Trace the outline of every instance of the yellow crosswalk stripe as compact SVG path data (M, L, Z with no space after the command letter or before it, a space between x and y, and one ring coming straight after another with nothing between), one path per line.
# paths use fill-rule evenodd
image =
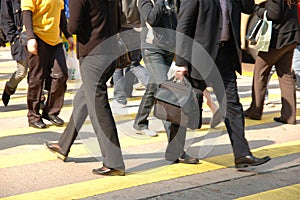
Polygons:
M13 199L14 200L23 199L21 200L43 199L47 199L51 196L51 199L76 199L83 198L117 190L123 189L145 184L177 178L179 173L183 176L191 175L195 173L201 173L205 172L220 169L225 167L214 164L205 162L199 165L188 166L183 164L163 166L163 167L153 169L148 171L128 174L123 177L109 177L101 178L84 182L78 183L52 188L47 189L34 192L17 195L5 198L3 200Z
M46 129L45 130L35 129L30 127L20 128L16 129L2 130L0 134L0 138L5 137L17 135L22 135L38 133L52 131L58 131L63 132L61 131L65 128L63 127L58 127L51 125ZM269 123L273 123L273 117L276 117L280 115L277 111L276 113L268 114L263 115L262 119L260 120L256 120L246 119L245 122L246 126L252 126L264 124ZM129 112L129 114L119 115L115 115L114 118L116 122L120 122L121 121L130 119L134 120L135 116L135 113L130 114ZM17 116L23 111L11 111L16 113L10 115L10 117L13 116ZM300 119L300 109L297 109L297 119ZM204 126L198 131L207 131L206 126ZM64 111L71 110L71 106L63 108ZM5 113L0 113L0 118L5 116Z
M207 172L233 166L233 154L225 154L227 155L216 156L216 157L204 159L200 165L187 165L183 164L169 165L141 172L129 173L123 177L106 177L93 180L56 187L33 192L16 195L4 198L2 199L36 199L37 197L40 199L47 199L50 195L52 199L74 199L83 198L117 190L123 189L145 184L168 180L185 176ZM256 149L253 152L257 155L265 154L267 152L273 158L292 154L300 152L300 140L296 141L286 143L271 145Z
M17 166L34 163L38 162L42 162L50 160L54 160L57 159L56 156L45 149L41 149L37 150L32 150L28 152L22 152L17 154L9 155L0 155L0 168L3 168ZM163 134L159 136L161 137L155 137L151 138L151 141L148 137L146 140L140 139L138 140L132 137L125 137L120 139L121 146L122 148L133 147L139 145L151 144L154 143L163 142L167 141L166 134ZM99 146L97 142L97 140L94 140L89 143L85 143L84 145L73 145L69 156L71 157L75 157L81 155L86 155L89 153L87 148L85 147L88 146Z
M300 184L296 184L294 185L288 186L276 189L263 192L257 194L251 195L244 197L239 198L236 200L262 200L260 199L269 200L299 200L300 198Z

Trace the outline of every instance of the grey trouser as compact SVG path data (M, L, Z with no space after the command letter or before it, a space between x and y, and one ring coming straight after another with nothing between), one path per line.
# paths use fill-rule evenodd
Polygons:
M6 93L10 95L14 94L15 91L18 85L27 74L28 65L27 64L26 60L17 60L17 69L12 75L8 82L6 83L5 88Z
M84 58L80 58L80 69L82 81L82 84L74 97L72 114L69 122L64 132L60 138L58 143L65 155L69 153L71 147L75 140L87 117L89 116L95 133L96 133L103 159L103 164L108 167L121 170L125 169L116 126L108 100L108 96L106 83L113 73L115 69L115 63L111 64L111 56L101 55L91 55Z

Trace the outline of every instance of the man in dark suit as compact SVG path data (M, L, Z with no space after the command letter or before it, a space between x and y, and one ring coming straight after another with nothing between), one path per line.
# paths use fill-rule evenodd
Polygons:
M235 159L235 168L260 165L270 160L270 157L258 158L254 157L251 152L247 141L244 135L244 119L243 108L239 100L235 71L241 73L241 59L240 36L240 18L241 12L248 14L252 13L255 8L254 0L181 0L181 4L179 10L176 45L176 53L177 77L182 78L185 74L189 73L191 77L191 81L194 87L205 89L207 84L211 84L215 92L223 113L225 123L231 142Z

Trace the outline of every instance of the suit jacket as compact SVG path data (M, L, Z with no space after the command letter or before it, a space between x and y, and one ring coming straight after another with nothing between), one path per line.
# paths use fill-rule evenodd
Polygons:
M257 7L256 12L257 15L262 18L265 10L267 10L267 19L272 21L272 34L271 39L270 48L280 49L285 46L294 43L300 43L300 37L298 17L297 10L297 4L292 5L290 9L284 0L280 0L276 1L267 0L266 4L264 8Z
M121 24L120 19L121 10L120 9L120 2L117 0L70 0L69 5L70 16L69 21L69 31L73 34L77 34L77 53L78 57L82 57L86 56L97 46L106 39L116 34L120 31Z
M177 34L176 45L176 64L179 66L187 66L192 58L192 56L203 57L203 59L208 59L203 55L197 55L191 50L195 46L195 42L198 42L213 60L215 60L218 52L220 38L222 27L222 18L219 0L181 0L181 3L179 11L177 31L194 39L194 41L189 40L186 38L182 38L182 34ZM254 0L228 0L229 18L231 26L231 39L236 43L232 46L236 47L232 52L232 63L237 71L241 74L241 65L242 57L240 37L240 18L242 13L250 14L254 12L255 7ZM196 79L201 78L200 74L191 68L191 76Z

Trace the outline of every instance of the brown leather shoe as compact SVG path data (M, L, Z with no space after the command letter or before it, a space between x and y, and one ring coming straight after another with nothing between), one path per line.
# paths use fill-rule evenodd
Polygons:
M50 143L46 142L44 143L45 145L45 147L53 153L57 155L57 158L62 159L60 160L65 161L67 157L68 156L64 154L61 148L58 144L54 143Z
M199 163L199 159L198 158L194 158L185 153L181 156L181 157L174 161L174 163L178 163L193 164L197 164Z
M102 166L101 168L93 169L92 172L94 174L108 176L125 176L125 172L120 170L115 169L106 167L107 166Z

